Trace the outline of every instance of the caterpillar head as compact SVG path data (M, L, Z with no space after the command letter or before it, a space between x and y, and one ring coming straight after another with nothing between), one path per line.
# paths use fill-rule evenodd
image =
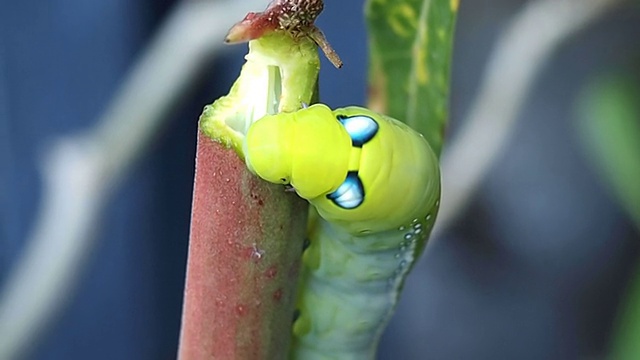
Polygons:
M296 112L266 116L252 125L245 138L245 156L249 169L265 180L275 183L291 184L299 195L312 203L322 218L343 228L353 234L371 233L405 225L426 215L435 216L431 210L440 194L440 178L437 158L424 138L405 124L398 121L359 107L342 108L332 112L328 107L319 104Z
M349 165L351 153L343 150L351 148L351 139L341 123L335 118L331 110L325 105L318 104L296 112L265 116L251 126L245 138L244 148L246 162L249 169L263 179L272 183L291 184L301 197L310 200L335 191L345 181L345 171Z
M292 128L285 124L291 121L292 114L278 114L264 117L250 127L243 144L246 164L249 170L265 180L273 183L290 184L292 162L289 155L290 147L287 140L293 132Z

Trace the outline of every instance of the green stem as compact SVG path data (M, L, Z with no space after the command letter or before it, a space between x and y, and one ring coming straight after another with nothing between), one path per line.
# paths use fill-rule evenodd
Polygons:
M247 130L251 124L265 115L295 111L301 108L303 104L310 104L315 91L320 64L315 43L308 37L293 38L284 32L273 32L248 43L250 49L240 75L228 94L205 108L200 120L200 127L207 136L232 148L242 157L242 141Z

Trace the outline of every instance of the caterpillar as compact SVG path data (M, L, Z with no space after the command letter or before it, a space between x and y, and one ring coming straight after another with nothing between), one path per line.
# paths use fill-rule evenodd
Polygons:
M292 359L373 359L380 336L391 316L406 275L423 249L437 215L440 196L440 175L437 157L423 137L404 123L361 107L349 107L333 110L320 103L294 112L265 116L250 127L244 141L245 162L250 170L266 181L288 185L311 204L308 243L302 255L303 268L296 302L298 315L293 324Z

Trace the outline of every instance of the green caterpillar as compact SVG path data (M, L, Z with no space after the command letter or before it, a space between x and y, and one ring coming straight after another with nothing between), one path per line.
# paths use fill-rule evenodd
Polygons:
M440 196L440 176L437 158L424 138L402 122L360 107L350 107L332 110L320 103L292 113L265 116L250 127L244 142L246 162L250 170L268 182L290 184L297 193L313 205L309 228L309 243L303 254L303 271L297 302L298 316L293 325L292 359L373 359L379 338L392 313L405 277L424 247L437 215Z

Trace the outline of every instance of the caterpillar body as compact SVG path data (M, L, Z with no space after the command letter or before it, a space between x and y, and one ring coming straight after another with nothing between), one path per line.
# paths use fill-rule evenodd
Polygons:
M293 326L292 359L373 359L379 338L392 313L405 277L425 245L438 211L440 192L440 176L437 158L423 137L402 122L360 107L349 107L333 110L320 103L296 112L265 116L250 127L244 142L246 163L250 170L267 181L291 185L300 196L308 200L312 205L307 246L303 254L303 267L297 302L298 315Z

